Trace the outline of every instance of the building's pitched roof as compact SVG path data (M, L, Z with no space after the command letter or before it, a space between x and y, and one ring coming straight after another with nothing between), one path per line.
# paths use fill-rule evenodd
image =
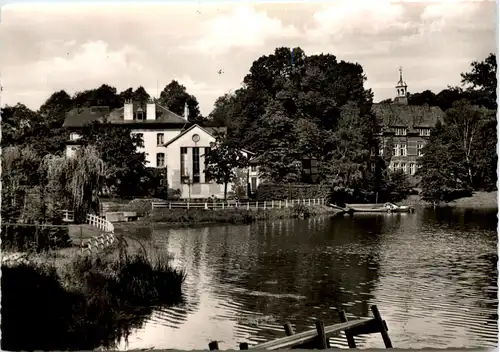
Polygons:
M105 117L109 123L121 125L134 124L169 124L176 125L189 123L185 119L164 107L156 103L156 120L149 120L145 119L140 121L134 120L124 120L124 107L116 109L109 113L109 107L75 108L67 113L63 127L82 127L96 121L103 121ZM146 105L141 105L134 102L133 109L134 114L141 107L144 112L146 112Z
M380 123L385 127L406 127L410 129L422 127L434 127L438 120L442 120L444 113L439 107L420 106L400 104L383 104L377 103L372 105L373 111L380 120Z
M133 120L124 120L124 107L119 108L112 111L109 115L109 122L116 124L144 123L180 124L187 123L185 119L164 107L156 103L156 120L150 120L146 119L141 121ZM146 113L147 108L146 104L140 105L142 104L133 103L133 113L136 113L139 107Z
M186 134L190 131L197 127L199 128L206 133L215 138L214 133L214 132L220 128L208 127L202 127L196 124L194 124L191 126L183 131L175 137L165 143L163 146L166 147L177 140L181 137ZM224 129L226 128L221 128Z
M83 108L81 107L70 110L66 115L66 118L63 124L63 127L81 127L89 124L95 121L100 121L104 120L104 117L109 114L109 107L85 107Z

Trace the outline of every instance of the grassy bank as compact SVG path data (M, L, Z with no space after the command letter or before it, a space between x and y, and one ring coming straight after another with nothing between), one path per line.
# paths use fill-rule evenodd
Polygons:
M485 209L498 207L498 191L492 192L474 192L471 197L466 197L458 199L448 203L444 203L440 205L442 205L460 208L485 208ZM413 205L430 206L431 204L421 199L420 195L412 195L405 200L397 204L408 205Z
M260 220L270 220L290 218L307 218L313 216L328 214L333 214L337 211L327 206L315 205L297 205L287 208L255 209L231 208L216 210L208 210L195 208L193 209L166 209L164 208L152 210L144 220L151 222L159 222L177 224L212 223L248 224Z
M150 314L152 305L182 303L181 286L184 279L184 272L171 268L169 255L162 253L146 254L136 252L121 256L116 252L92 259L76 255L70 251L62 252L41 254L30 258L30 263L11 266L2 264L2 339L1 346L3 350L44 350L93 349L101 345L112 348L116 339L127 336L131 329L140 325L143 316Z

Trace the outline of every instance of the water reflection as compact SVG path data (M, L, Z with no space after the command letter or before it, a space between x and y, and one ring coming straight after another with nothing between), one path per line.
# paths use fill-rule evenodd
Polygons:
M211 340L218 340L221 349L236 348L239 342L245 341L254 344L284 335L282 324L289 320L297 331L314 327L314 319L321 318L327 323L338 322L337 309L344 309L352 316L370 316L369 305L377 304L388 323L393 344L399 348L490 347L497 345L497 252L496 212L444 209L420 209L414 214L382 214L280 221L240 226L216 226L194 229L177 229L155 228L154 238L175 255L175 264L186 269L188 274L184 289L187 304L183 307L157 309L146 324L129 338L129 348L148 347L186 349L205 349ZM380 335L358 338L359 347L383 347ZM331 339L332 346L348 347L344 337L338 336Z

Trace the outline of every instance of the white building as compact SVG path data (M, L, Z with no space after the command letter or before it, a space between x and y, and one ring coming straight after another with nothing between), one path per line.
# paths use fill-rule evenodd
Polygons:
M206 128L188 122L186 114L182 117L155 103L149 103L144 106L127 101L123 107L110 112L107 107L95 107L74 109L68 113L64 124L70 131L70 139L67 143L66 155L72 158L78 147L79 132L92 122L106 120L114 125L129 128L131 133L142 135L144 143L142 150L146 153L147 167L166 168L167 180L169 188L181 190L181 198L207 198L213 195L219 198L224 197L224 185L209 181L205 179L205 153L209 150L211 143L215 141L214 133L216 128ZM258 179L256 166L251 167L245 171L247 184L254 191L258 185ZM248 151L242 151L247 157L253 154ZM228 187L228 193L233 189L231 183Z

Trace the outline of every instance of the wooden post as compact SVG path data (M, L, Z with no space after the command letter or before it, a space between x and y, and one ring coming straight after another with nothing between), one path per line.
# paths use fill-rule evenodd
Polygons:
M274 200L272 200L271 207L272 208L274 208Z
M282 206L282 202L280 199L279 204L279 205L280 210Z
M83 230L81 225L79 226L80 228L80 246L82 249L83 245Z
M208 203L205 203L205 210L208 210Z
M288 199L285 199L285 207L288 208Z
M250 208L250 205L248 201L247 203L247 210L251 209Z
M311 203L311 199L308 199L308 204L310 207Z
M169 209L171 209L171 202L169 202Z
M190 203L189 205L189 200L188 200L187 204L187 208L189 211L189 207Z
M219 350L218 342L217 341L213 341L209 343L209 349L212 350Z
M222 204L222 210L224 210L225 201L223 201Z
M266 201L264 201L263 209L265 210L266 208Z
M242 343L240 343L239 348L240 346L240 350L248 350L248 343L244 342Z
M315 326L316 324L317 336L318 340L318 344L317 348L320 349L326 349L327 347L326 337L324 328L324 324L323 321L317 320Z
M370 307L370 308L374 317L378 322L380 327L380 332L381 334L386 348L393 348L392 343L387 331L386 327L383 321L380 313L376 305L374 305Z
M289 336L294 335L295 332L294 331L292 325L288 322L284 324L284 327L286 335Z
M354 338L351 333L350 334L348 330L346 330L345 333L349 348L356 348L356 346ZM343 310L339 312L340 320L343 324L344 323L348 321L345 311L344 312Z

